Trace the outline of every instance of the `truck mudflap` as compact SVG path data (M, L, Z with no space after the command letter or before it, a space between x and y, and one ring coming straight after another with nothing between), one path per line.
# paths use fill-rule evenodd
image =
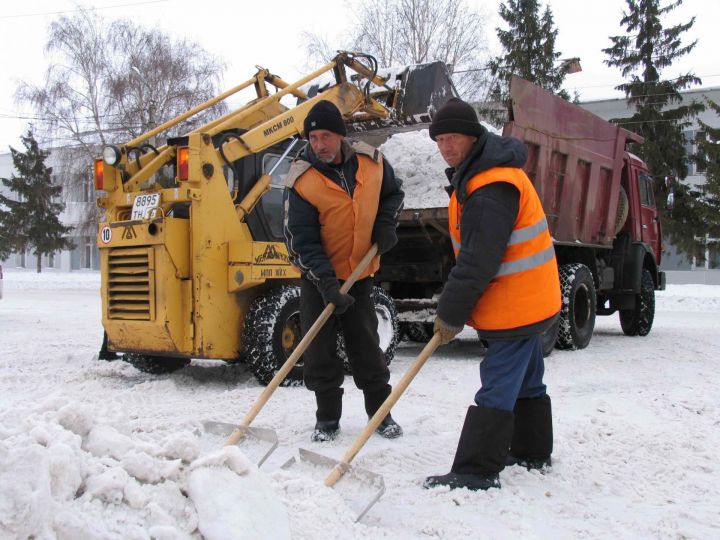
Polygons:
M666 273L663 271L658 271L657 274L657 283L656 290L665 290L666 288Z

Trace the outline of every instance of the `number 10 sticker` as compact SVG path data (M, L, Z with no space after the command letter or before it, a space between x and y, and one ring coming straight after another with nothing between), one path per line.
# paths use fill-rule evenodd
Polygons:
M101 229L100 234L101 241L105 244L111 243L110 242L112 237L112 233L110 227L106 226Z

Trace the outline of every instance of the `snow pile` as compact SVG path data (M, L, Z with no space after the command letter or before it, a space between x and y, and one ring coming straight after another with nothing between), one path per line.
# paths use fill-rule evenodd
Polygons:
M445 172L447 165L443 159L434 141L430 138L428 129L393 134L379 149L385 155L395 171L397 177L403 180L403 189L405 193L405 209L413 209L447 207L449 197L444 188L449 185ZM491 133L499 134L497 130L488 124L482 123Z
M227 447L201 458L197 437L192 432L180 432L159 444L136 432L122 415L81 404L64 397L49 399L35 408L7 410L0 418L0 484L4 488L0 503L0 538L80 538L89 534L94 538L189 538L197 530L207 539L246 538L290 538L289 525L284 508L272 490L270 480L235 447Z
M273 491L269 480L242 453L237 446L230 446L198 459L192 463L188 483L188 493L195 502L199 516L199 530L205 540L223 540L230 537L252 539L256 538L277 539L290 538L290 531L285 509Z
M434 141L430 139L428 129L399 133L395 134L384 143L379 148L392 166L398 178L402 179L405 196L405 208L419 209L424 208L443 207L447 206L449 198L444 188L449 184L445 172L447 165L440 154Z

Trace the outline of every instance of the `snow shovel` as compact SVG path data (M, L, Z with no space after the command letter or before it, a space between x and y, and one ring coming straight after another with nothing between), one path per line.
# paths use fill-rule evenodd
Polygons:
M257 462L259 467L267 459L278 446L278 439L277 434L273 429L249 427L252 422L290 371L295 365L308 346L333 313L336 305L329 303L270 382L238 425L226 423L208 421L203 423L204 430L209 433L217 435L230 435L224 445L234 445L247 438L249 445L260 441L269 445L267 451L262 454ZM340 288L341 293L346 294L375 256L378 249L377 245L373 244L360 262Z
M326 487L334 487L347 473L353 476L356 481L364 482L374 489L368 503L358 500L358 489L346 488L350 495L345 497L350 505L357 513L356 521L359 521L384 493L384 481L380 475L364 470L350 467L350 463L359 452L396 403L428 359L434 352L440 344L440 333L435 333L374 415L368 422L366 426L340 460L333 459L309 450L299 449L298 459L316 467L332 467L330 474L325 478L324 483ZM282 468L288 468L295 463L295 458L291 458Z

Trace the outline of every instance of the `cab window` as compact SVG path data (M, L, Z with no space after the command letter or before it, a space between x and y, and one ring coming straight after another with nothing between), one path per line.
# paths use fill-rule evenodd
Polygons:
M654 200L653 187L653 181L652 177L642 172L639 176L639 189L640 201L643 206L651 207L655 206Z
M273 172L271 179L270 190L263 196L262 201L263 212L268 223L273 236L279 239L283 237L283 202L284 182L291 164L291 157L285 157L282 162ZM268 154L263 155L262 168L263 174L269 172L275 165L280 158L280 154Z

